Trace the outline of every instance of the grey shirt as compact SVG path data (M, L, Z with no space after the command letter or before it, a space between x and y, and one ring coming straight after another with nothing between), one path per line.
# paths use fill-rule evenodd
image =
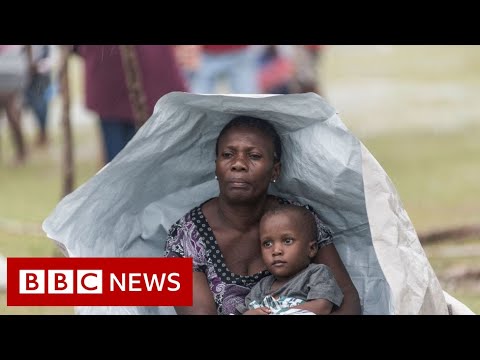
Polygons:
M275 280L274 276L270 275L262 279L254 286L246 297L244 303L237 306L237 311L243 314L246 310L266 306L273 310L274 314L310 300L320 299L324 299L328 300L339 307L343 299L343 294L329 267L325 265L312 263L307 267L274 292L270 291L271 287Z

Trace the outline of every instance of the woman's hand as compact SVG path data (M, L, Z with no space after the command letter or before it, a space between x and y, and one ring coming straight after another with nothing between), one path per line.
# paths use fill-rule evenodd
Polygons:
M193 272L193 306L174 307L178 315L217 315L216 305L214 301L212 293L210 290L206 276L203 272Z

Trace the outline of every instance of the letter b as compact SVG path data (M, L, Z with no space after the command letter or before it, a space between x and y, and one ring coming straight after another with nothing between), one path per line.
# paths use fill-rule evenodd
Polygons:
M19 270L19 294L45 294L45 274L44 270Z
M73 270L48 270L48 293L53 294L73 294L74 290Z

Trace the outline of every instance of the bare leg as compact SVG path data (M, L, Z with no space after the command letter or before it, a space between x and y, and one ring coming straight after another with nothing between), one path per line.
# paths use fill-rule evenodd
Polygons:
M6 100L5 107L7 118L9 123L13 138L14 147L16 152L14 160L14 165L19 165L25 162L26 155L25 144L20 122L21 118L21 106L19 100L19 94L10 94Z

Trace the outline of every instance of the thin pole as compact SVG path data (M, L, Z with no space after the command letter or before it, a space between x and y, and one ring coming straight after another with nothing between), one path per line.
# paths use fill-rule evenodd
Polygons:
M69 45L62 45L60 48L60 62L59 75L61 96L63 100L62 105L62 114L61 121L63 133L63 159L62 163L63 167L63 196L67 195L73 191L74 183L74 170L73 147L73 141L70 117L70 97L68 73L68 62L72 47Z

